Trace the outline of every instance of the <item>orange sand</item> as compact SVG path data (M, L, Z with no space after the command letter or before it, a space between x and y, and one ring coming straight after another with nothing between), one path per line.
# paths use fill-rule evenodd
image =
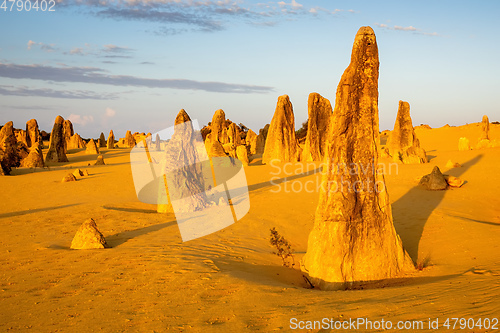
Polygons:
M374 320L427 320L431 318L461 317L486 318L499 317L500 278L500 195L500 148L458 152L458 138L466 135L474 146L480 135L480 124L471 124L460 127L416 130L421 144L431 158L430 163L421 165L399 165L397 174L386 175L396 228L411 256L420 263L430 260L430 266L408 277L383 284L384 288L330 292L307 289L297 264L293 270L282 266L269 244L269 229L274 227L293 244L297 262L305 252L318 198L318 192L285 193L285 183L281 183L282 191L277 193L278 186L269 183L274 169L255 160L246 168L251 204L250 212L234 225L209 236L183 243L173 215L156 214L156 206L141 203L136 199L128 157L129 149L103 150L106 166L86 166L95 161L96 155L85 155L83 149L69 151L69 162L42 170L16 169L12 176L0 177L0 331L67 332L161 332L166 330L196 332L239 332L248 330L271 331L290 331L290 318L301 320L344 319L364 317ZM69 250L69 245L80 224L89 217L93 217L112 248L103 250ZM420 177L430 172L436 164L443 172L466 180L464 187L443 192L429 192L415 187ZM300 174L290 177L287 187L297 189L320 176L314 170L318 164L297 164L291 170ZM78 167L88 169L90 176L72 183L61 183L62 176ZM491 137L500 141L500 125L491 125ZM449 171L445 166L449 159L464 166Z

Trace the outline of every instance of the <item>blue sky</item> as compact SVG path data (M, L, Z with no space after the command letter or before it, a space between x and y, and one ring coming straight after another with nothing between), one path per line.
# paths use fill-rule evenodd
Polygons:
M426 123L434 127L479 122L485 113L491 121L500 120L500 108L497 101L500 72L498 61L500 45L495 25L500 13L500 3L496 1L473 2L453 1L300 1L260 2L254 1L81 0L55 2L55 12L11 11L0 8L0 124L13 119L16 128L24 128L27 120L36 117L41 128L50 131L57 114L73 121L75 130L84 137L95 137L112 129L119 138L127 131L154 132L172 125L176 114L182 107L203 125L210 121L215 110L222 108L230 120L247 125L255 131L271 121L278 96L288 94L293 104L297 129L307 118L307 100L309 92L317 92L334 102L337 83L349 63L353 39L360 26L369 25L375 30L380 56L379 105L381 129L392 129L400 100L409 101L414 125Z

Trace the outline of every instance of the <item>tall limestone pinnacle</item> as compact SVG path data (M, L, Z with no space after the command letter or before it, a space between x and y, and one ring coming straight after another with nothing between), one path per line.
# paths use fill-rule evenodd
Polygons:
M299 147L295 135L295 126L293 108L288 95L283 95L278 98L276 109L269 128L262 159L262 163L267 164L271 163L272 161L285 162L298 162Z
M420 143L416 135L412 124L412 120L410 114L410 106L408 102L403 101L399 101L398 113L395 124L394 129L390 134L386 144L388 153L396 161L406 164L428 163L425 150L420 147Z
M46 162L68 162L65 152L64 122L64 120L61 116L57 116L55 120L53 128L51 133L50 140L49 149L46 155Z
M302 153L301 161L323 161L324 153L327 143L326 137L328 130L329 123L332 115L332 109L330 101L317 93L310 93L308 100L308 128L304 150Z
M314 226L309 236L307 252L301 263L302 270L308 274L312 283L321 289L329 290L350 288L363 281L371 281L396 277L402 272L414 269L412 260L403 248L402 243L394 228L391 207L385 185L384 176L377 170L379 133L378 104L378 82L379 68L378 49L374 32L371 27L361 27L355 37L350 64L343 74L337 89L335 107L328 134L329 144L326 148L326 155L319 201L316 212Z

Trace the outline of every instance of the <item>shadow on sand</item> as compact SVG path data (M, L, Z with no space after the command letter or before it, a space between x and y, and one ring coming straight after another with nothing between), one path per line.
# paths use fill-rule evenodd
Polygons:
M34 213L48 211L60 209L79 205L79 203L75 204L70 204L59 206L49 207L34 209L6 213L0 214L0 219L9 217L20 216Z
M429 191L424 189L419 186L415 186L399 199L392 204L392 209L395 228L401 239L404 247L414 262L417 263L418 257L418 249L425 225L430 216L440 203L446 194L446 190L442 191ZM469 168L478 163L483 155L479 155L463 164L461 168L454 168L443 173L452 175L458 177L465 173ZM412 207L417 201L419 204L418 216L407 216L407 207Z

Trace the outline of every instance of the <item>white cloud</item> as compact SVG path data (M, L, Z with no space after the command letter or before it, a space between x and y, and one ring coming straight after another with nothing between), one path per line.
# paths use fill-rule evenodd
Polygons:
M386 24L375 23L374 25L380 28L388 30L401 31L414 32L412 33L419 34L429 36L441 36L436 32L430 33L421 31L423 30L410 25L410 26L405 27L396 25L392 26L392 27Z
M70 50L70 54L75 55L73 54L82 55L84 54L83 48L76 47Z
M94 119L92 115L83 115L85 116L72 114L67 118L74 124L78 124L84 126L88 123L92 123L94 120Z
M116 115L116 111L114 109L107 107L105 112L105 116L109 118L114 117Z
M33 42L35 41L29 40L27 44L27 49L30 50L31 50L31 47L37 43Z
M409 31L417 31L418 29L412 26L404 27L395 25L394 28L394 30Z

